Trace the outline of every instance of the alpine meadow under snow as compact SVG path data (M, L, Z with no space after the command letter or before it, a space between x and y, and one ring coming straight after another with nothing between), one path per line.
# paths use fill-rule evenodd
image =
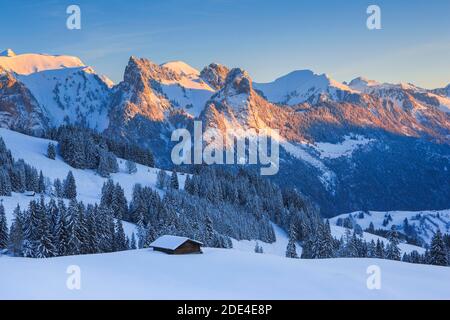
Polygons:
M122 82L115 84L76 57L39 54L17 54L9 48L0 54L0 276L0 299L450 299L450 111L450 87L427 90L411 84L388 84L360 77L343 84L326 75L307 70L294 71L269 83L255 83L245 70L212 63L199 71L180 60L159 64L144 58L130 57ZM280 170L274 177L261 177L252 165L237 166L173 165L170 156L175 142L170 140L173 130L183 128L193 133L194 121L200 121L204 129L215 128L219 133L271 129L279 130ZM166 235L195 240L204 244L203 255L169 255L150 250L151 243ZM68 266L79 266L81 273L81 290L68 290ZM373 265L380 271L380 288L371 291L367 283Z

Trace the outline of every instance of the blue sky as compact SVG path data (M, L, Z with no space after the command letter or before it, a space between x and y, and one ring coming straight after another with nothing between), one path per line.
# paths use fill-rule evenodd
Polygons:
M218 62L231 67L241 67L249 71L256 82L268 81L296 69L311 69L319 73L325 73L342 82L360 75L381 81L396 82L410 82L426 87L440 87L450 83L450 0L390 0L386 1L344 0L111 0L70 1L60 0L0 0L0 47L11 48L17 53L36 52L77 55L87 64L116 81L120 81L126 64L130 55L146 57L158 63L174 60L182 60L200 69L211 62ZM382 12L382 30L371 31L366 28L366 7L371 4L380 5ZM82 13L82 29L69 31L66 27L66 7L70 4L80 5Z

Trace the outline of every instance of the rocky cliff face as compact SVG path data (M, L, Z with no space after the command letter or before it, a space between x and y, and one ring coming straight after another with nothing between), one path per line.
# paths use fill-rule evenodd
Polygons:
M48 126L48 120L42 112L38 103L28 89L21 83L17 79L13 73L3 70L0 66L0 127L4 127L27 132L37 134L41 134Z

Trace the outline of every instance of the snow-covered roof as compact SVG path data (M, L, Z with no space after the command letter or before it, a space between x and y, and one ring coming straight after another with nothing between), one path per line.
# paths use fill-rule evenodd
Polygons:
M200 245L202 245L202 243L198 241L185 237L176 236L170 235L163 235L150 244L150 247L156 247L164 249L174 250L176 249L187 241L191 241Z

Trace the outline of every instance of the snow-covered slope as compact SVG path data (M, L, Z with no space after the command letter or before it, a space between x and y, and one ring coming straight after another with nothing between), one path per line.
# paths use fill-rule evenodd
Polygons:
M397 84L385 83L381 83L374 80L370 80L363 77L358 77L350 82L348 86L352 89L361 93L372 95L399 107L405 109L415 112L419 111L419 116L426 110L434 107L441 111L449 113L450 111L450 100L446 93L445 89L430 90L424 89L410 83L401 83Z
M31 259L0 257L0 274L4 275L0 289L0 299L341 299L450 299L450 268L410 264L385 260L365 259L302 260L282 258L277 256L242 252L235 250L205 248L202 255L172 256L147 249L115 253L84 256L75 256L36 260ZM66 272L69 266L79 266L81 273L81 290L69 290L66 285L69 276ZM367 289L368 266L379 266L381 273L381 290L371 290ZM184 275L189 272L189 278Z
M15 159L23 159L38 170L42 170L45 176L53 180L57 178L64 179L67 175L69 171L72 171L77 185L78 199L86 203L94 203L99 202L102 187L106 179L98 175L92 170L88 170L74 169L64 162L58 155L55 161L50 159L45 154L50 140L42 139L28 136L9 130L0 128L0 135L3 139L7 147L11 150L12 154ZM141 185L156 188L156 177L159 170L137 164L137 173L133 174L127 174L124 160L119 159L120 172L111 175L111 179L119 183L124 189L126 198L130 201L133 187L136 183L140 183ZM179 178L180 182L180 186L184 186L185 176L180 174Z
M88 67L78 67L74 68L67 68L55 70L47 70L17 77L31 92L38 102L42 110L47 116L51 125L57 127L65 122L86 124L90 128L95 129L101 132L107 128L109 123L108 116L108 108L110 92L109 84L96 74L92 68Z
M400 242L399 247L402 253L411 253L412 251L416 251L420 253L420 254L424 254L425 253L425 249L421 247L405 243L401 243ZM385 244L389 243L388 239L367 232L363 232L362 239L363 239L368 242L374 241L375 243L378 240L385 243ZM345 240L345 235L347 231L347 228L342 227L334 225L331 225L331 230L332 234L336 239L340 239L342 236ZM351 229L350 232L354 232Z
M188 113L195 117L199 116L210 97L214 94L215 90L200 78L200 72L184 62L180 61L164 63L161 67L170 70L178 76L174 79L161 79L161 89L168 98L171 101L178 107L182 108Z
M253 253L256 245L258 245L263 248L263 253L283 257L286 255L286 250L289 238L286 232L278 226L274 224L272 224L274 230L276 241L273 243L266 243L261 241L253 240L239 240L232 239L233 249L249 253ZM300 257L302 252L302 248L298 242L296 246L297 255Z
M33 53L16 55L11 49L4 51L0 57L0 67L2 67L6 70L16 72L14 73L25 75L41 71L85 66L84 64L79 58L71 56L38 54Z
M392 211L384 212L370 211L364 214L360 211L347 214L343 214L330 219L330 223L335 225L339 219L343 219L350 218L354 223L358 224L364 229L368 228L371 222L373 224L375 229L390 230L394 225L399 232L405 233L405 219L408 219L408 224L425 243L430 243L433 236L438 229L443 233L450 233L450 209L446 210L436 211L419 211L415 212L411 211Z
M344 97L344 94L354 92L351 88L330 78L328 75L324 74L319 75L309 70L301 70L292 72L269 83L254 83L255 89L260 90L269 101L280 104L295 105L306 101L311 102L315 102L324 97L339 101Z

